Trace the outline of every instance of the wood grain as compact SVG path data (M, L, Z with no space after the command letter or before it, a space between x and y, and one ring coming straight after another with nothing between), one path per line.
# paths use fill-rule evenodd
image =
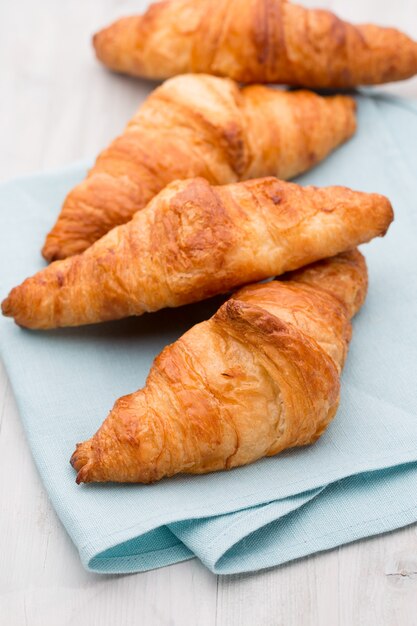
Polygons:
M104 577L84 572L76 552L47 499L28 449L12 392L3 367L0 371L0 625L14 626L99 626L142 624L146 626L295 626L416 625L417 569L417 525L256 574L216 578L195 560L139 575ZM89 41L92 32L115 17L140 10L147 2L119 0L38 0L18 0L0 3L0 135L2 139L0 179L59 166L96 154L119 132L153 85L108 73L94 61ZM328 7L351 21L373 21L402 28L417 38L416 0L346 2L342 0L304 0L303 5ZM417 79L386 88L400 95L417 98Z

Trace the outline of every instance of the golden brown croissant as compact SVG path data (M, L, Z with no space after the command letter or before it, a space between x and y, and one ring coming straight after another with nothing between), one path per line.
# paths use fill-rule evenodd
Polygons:
M261 86L240 89L233 81L202 75L197 76L187 75L170 80L152 93L128 125L123 135L116 139L98 158L87 178L68 194L57 222L47 237L43 250L44 257L49 261L64 258L83 251L112 228L129 220L137 210L141 209L162 189L173 180L202 176L213 184L223 184L261 176L274 175L284 180L312 167L355 132L355 102L350 98L340 96L324 98L309 92L285 93Z
M172 182L127 224L114 229L82 254L52 264L13 289L2 305L3 313L14 318L22 326L42 329L100 322L198 301L216 294L224 293L238 286L270 277L346 250L385 233L393 217L391 205L385 196L358 192L342 187L315 188L305 187L268 178L215 187L202 178Z
M78 445L70 461L78 472L77 482L107 481L147 483L180 473L198 474L241 466L278 453L286 448L310 444L320 436L336 412L339 400L340 376L351 334L350 316L358 310L365 299L367 284L366 266L361 253L355 251L346 253L306 270L306 280L303 270L284 282L275 281L245 288L223 305L211 319L193 327L177 341L163 350L154 362L144 388L130 395L120 398L99 430L90 440Z
M98 58L113 70L151 78L164 78L186 72L203 72L229 77L242 82L269 82L317 88L347 88L405 79L417 73L417 43L398 30L370 25L355 26L341 20L329 11L303 8L283 0L173 0L155 3L142 15L123 18L96 34L94 44Z

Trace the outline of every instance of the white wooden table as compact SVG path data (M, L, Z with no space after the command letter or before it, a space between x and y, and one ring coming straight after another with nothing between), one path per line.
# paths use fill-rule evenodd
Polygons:
M142 624L146 626L292 626L327 625L408 626L417 624L417 525L252 575L216 577L195 560L143 574L115 577L96 576L83 570L76 552L49 503L31 457L5 370L0 371L0 626L99 626ZM149 88L134 80L108 74L94 61L89 42L91 33L115 17L137 11L142 2L115 0L4 0L0 4L0 180L65 164L98 153L123 127ZM379 0L304 0L304 4L327 6L348 19L397 25L417 37L417 0L386 2ZM387 88L392 92L417 99L417 79Z

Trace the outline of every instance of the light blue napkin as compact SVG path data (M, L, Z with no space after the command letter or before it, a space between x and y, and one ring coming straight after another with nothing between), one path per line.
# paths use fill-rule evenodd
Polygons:
M109 324L46 332L21 330L8 319L0 319L1 348L34 457L48 493L62 521L78 549L84 566L97 572L118 573L151 569L196 556L213 572L228 573L255 570L417 521L417 176L417 107L385 96L358 96L359 128L357 136L317 168L300 178L300 182L320 185L341 184L390 196L397 217L386 238L363 247L369 264L370 286L367 302L355 320L353 341L343 377L342 401L337 416L323 437L314 446L291 451L230 472L191 477L181 476L149 486L121 485L75 485L75 474L68 461L76 443L92 436L117 398L142 386L154 356L194 323L213 314L222 299ZM84 164L59 171L14 181L0 187L0 293L3 298L11 287L43 266L39 250L67 191L85 175Z

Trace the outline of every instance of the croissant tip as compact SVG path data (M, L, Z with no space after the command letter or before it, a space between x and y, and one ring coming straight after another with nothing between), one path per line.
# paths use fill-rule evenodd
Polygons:
M52 234L52 230L48 235L41 251L43 258L49 263L60 260L64 260L82 253L95 241L86 239L76 236L72 236L67 233Z
M77 485L79 485L83 482L81 474L81 472L78 472L75 481Z
M92 37L92 45L95 51L98 60L103 61L105 64L110 63L110 58L107 58L109 54L109 44L115 44L115 38L117 34L118 30L118 25L121 20L119 20L105 27L94 33Z
M44 259L49 263L53 261L58 259L57 251L56 247L52 246L51 246L46 242L41 251L41 253Z
M70 459L70 463L73 468L77 469L76 466L78 458L77 456L77 452L81 444L77 442L76 447L76 448L72 455Z
M103 34L106 29L101 29L93 34L91 40L92 45L97 55L98 55L98 49L100 46L101 41L103 37Z
M12 317L12 305L10 296L6 297L1 304L1 306L2 314L7 317Z
M395 215L393 207L391 202L386 196L379 194L373 194L374 198L381 208L382 212L382 221L379 236L382 237L386 234L391 224L395 220Z
M76 481L77 484L91 482L91 458L90 454L91 450L91 446L89 442L85 442L76 444L76 448L72 455L70 459L70 463L77 472Z
M77 485L81 484L82 483L89 483L94 481L94 480L91 475L90 466L90 462L88 461L83 465L82 465L77 474L76 477L75 481Z

